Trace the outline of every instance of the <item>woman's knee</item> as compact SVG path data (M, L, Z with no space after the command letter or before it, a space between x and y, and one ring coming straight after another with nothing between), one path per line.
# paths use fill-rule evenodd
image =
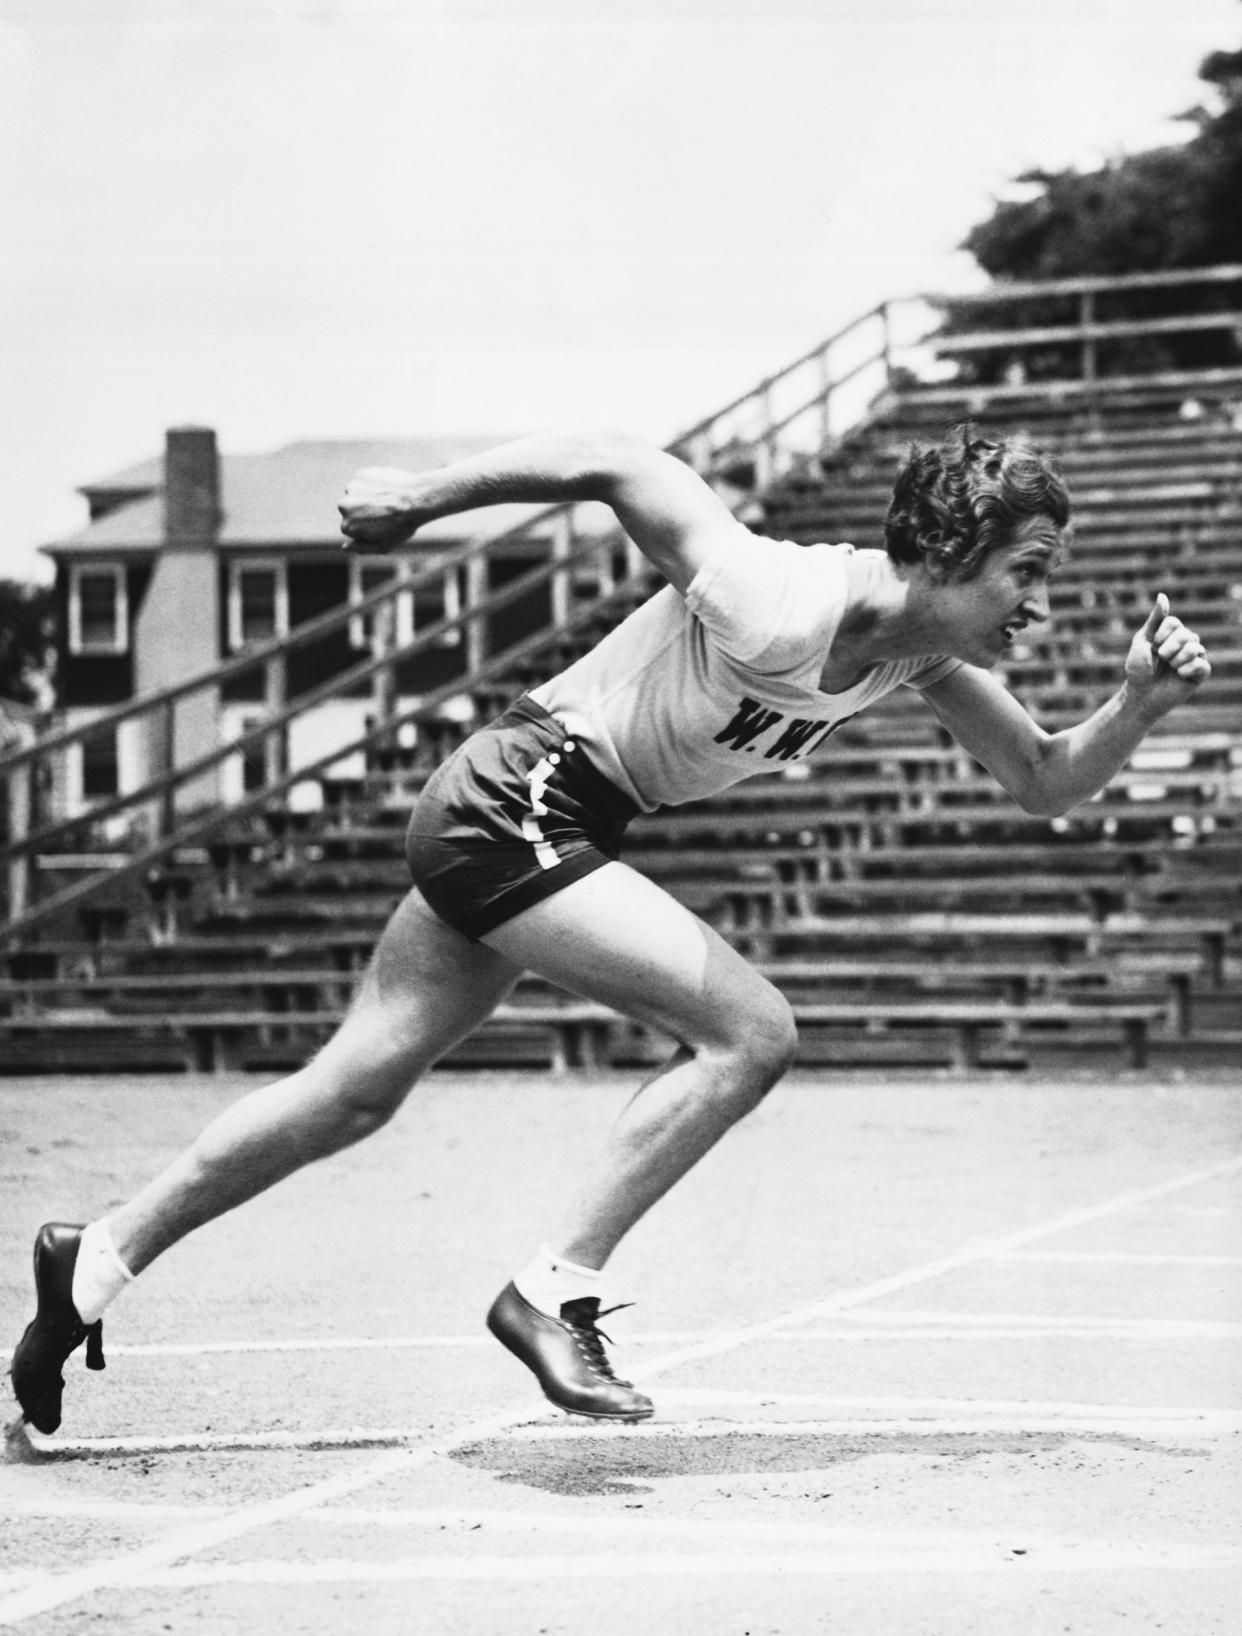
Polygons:
M728 1032L720 1047L740 1091L752 1094L756 1100L774 1085L791 1067L797 1055L798 1039L796 1022L789 1002L773 987L765 983L748 1007L740 1007L730 1016Z
M346 1146L379 1130L395 1116L427 1065L422 1056L380 1030L362 1029L349 1022L309 1063L304 1072L316 1086L325 1124L332 1127L337 1145Z

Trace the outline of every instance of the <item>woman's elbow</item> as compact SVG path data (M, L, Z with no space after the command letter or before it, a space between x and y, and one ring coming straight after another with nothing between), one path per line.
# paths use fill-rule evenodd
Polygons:
M584 462L603 489L610 489L661 456L662 451L642 438L618 428L602 427L586 432L581 439Z
M1049 792L1035 789L1022 792L1016 798L1023 811L1030 816L1049 818L1063 817L1075 803L1071 800L1062 799Z

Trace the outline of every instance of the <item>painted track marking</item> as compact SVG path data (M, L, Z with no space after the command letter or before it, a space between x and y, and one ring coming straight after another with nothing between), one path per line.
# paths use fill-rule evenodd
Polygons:
M846 1311L839 1316L842 1327L771 1334L771 1342L844 1342L915 1337L897 1336L895 1331L908 1329L921 1338L976 1340L982 1331L994 1332L993 1338L1012 1338L1040 1329L1051 1336L1170 1341L1242 1338L1242 1321L1212 1320L1140 1319L1089 1316L1059 1317L1040 1314L984 1314L881 1311L862 1315ZM458 1349L495 1351L495 1342L489 1335L471 1334L426 1337L365 1338L346 1336L254 1341L242 1340L161 1343L107 1344L108 1358L158 1358L245 1355ZM719 1332L707 1330L623 1332L619 1326L619 1343L623 1348L696 1343L712 1339ZM10 1348L0 1348L0 1361L11 1358Z
M1183 1254L1147 1252L1016 1251L996 1258L1004 1262L1036 1264L1158 1266L1194 1268L1242 1268L1242 1255Z
M1185 1431L1222 1433L1242 1430L1242 1412L1229 1409L1152 1408L1098 1405L843 1398L813 1394L685 1390L663 1394L669 1404L701 1409L777 1407L871 1409L872 1414L820 1422L754 1421L652 1421L622 1428L578 1419L550 1422L530 1420L503 1428L510 1437L520 1440L598 1435L637 1436L703 1436L742 1432L755 1435L814 1434L907 1434L912 1428L931 1434L1006 1430L1104 1432L1119 1430L1150 1437ZM423 1436L419 1428L346 1428L305 1433L283 1432L31 1441L38 1457L50 1462L185 1453L298 1451L309 1452L412 1448Z
M220 1517L203 1520L139 1550L46 1577L0 1601L0 1625L9 1625L103 1589L133 1584L135 1576L150 1573L276 1522L296 1516L394 1475L422 1467L462 1444L515 1427L529 1417L527 1406L488 1416L413 1450L390 1449L360 1470L342 1474L265 1502L243 1506ZM1051 1220L989 1239L868 1285L805 1305L791 1312L675 1351L642 1367L642 1378L653 1378L686 1362L721 1354L758 1339L847 1310L1095 1220L1153 1202L1207 1181L1242 1171L1242 1155L1057 1216Z
M633 1370L636 1379L649 1380L679 1365L733 1350L736 1346L833 1315L980 1262L993 1260L1013 1250L1100 1219L1143 1206L1187 1188L1242 1171L1242 1156L1237 1156L1166 1181L1124 1193L1098 1204L1065 1212L1051 1220L993 1238L852 1291L845 1291L766 1321L736 1329L717 1338L692 1345Z
M711 1579L792 1576L835 1577L851 1574L1006 1572L1191 1571L1238 1566L1242 1553L1230 1546L1152 1542L1072 1542L1043 1548L1005 1546L893 1550L879 1536L872 1546L801 1552L612 1552L602 1555L570 1554L470 1555L364 1562L349 1560L296 1563L283 1560L191 1565L154 1570L126 1582L130 1588L184 1589L226 1585L291 1585L428 1581L550 1581L687 1577Z
M1066 1318L1039 1314L989 1314L913 1312L879 1312L862 1315L850 1311L840 1315L841 1328L802 1330L768 1336L772 1343L820 1343L919 1338L970 1340L981 1338L1026 1338L1033 1329L1051 1336L1172 1341L1213 1339L1232 1340L1242 1337L1242 1322L1207 1320L1133 1319L1084 1315ZM327 1337L292 1340L108 1344L108 1358L161 1358L221 1355L328 1353L362 1350L381 1352L423 1348L495 1350L495 1342L487 1335L471 1334L458 1336L373 1338ZM626 1334L619 1331L619 1344L624 1347L693 1343L713 1338L715 1331L655 1331ZM11 1357L10 1349L0 1349L0 1361Z

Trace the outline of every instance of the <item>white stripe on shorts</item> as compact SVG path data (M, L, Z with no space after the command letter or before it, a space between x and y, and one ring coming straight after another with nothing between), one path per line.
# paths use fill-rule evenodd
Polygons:
M551 869L559 863L560 859L553 845L544 837L539 821L549 810L542 799L548 782L560 757L556 754L555 761L547 756L543 757L530 772L527 780L530 792L531 811L524 816L522 822L523 837L533 845L538 862L543 869Z

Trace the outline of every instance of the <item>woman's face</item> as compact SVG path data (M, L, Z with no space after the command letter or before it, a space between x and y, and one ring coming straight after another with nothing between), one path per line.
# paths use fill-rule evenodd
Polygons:
M1012 649L1017 633L1027 625L1045 623L1049 616L1048 580L1061 559L1061 536L1052 519L1036 516L1021 524L1009 542L990 551L980 571L967 581L950 577L941 583L942 609L954 655L983 668L993 668Z

